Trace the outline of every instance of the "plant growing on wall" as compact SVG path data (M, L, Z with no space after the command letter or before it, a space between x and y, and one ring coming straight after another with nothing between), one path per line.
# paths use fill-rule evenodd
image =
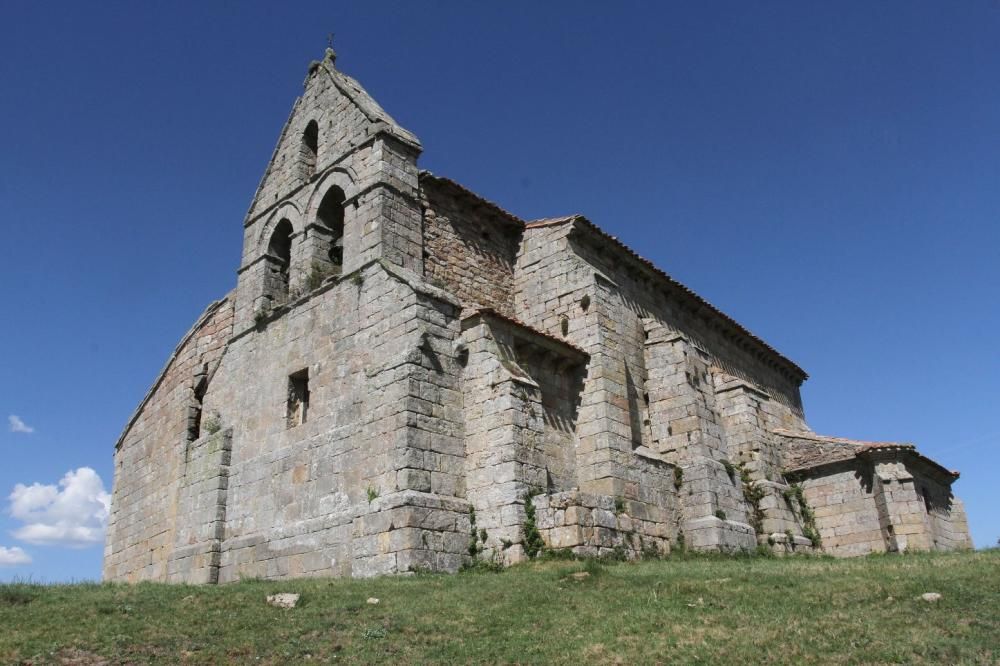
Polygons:
M730 480L734 480L735 476L735 466L728 460L722 460L721 462Z
M525 497L524 503L526 516L522 528L523 540L523 544L526 555L530 558L534 558L544 549L545 545L536 524L536 514L532 499L539 492L529 492Z
M203 430L209 435L213 435L222 429L221 418L218 412L214 412L205 419L202 425Z
M749 518L754 531L759 534L763 528L764 512L760 505L761 501L765 495L764 489L756 485L751 478L749 473L744 464L739 464L739 471L743 489L744 497L750 506L751 510Z
M468 554L473 559L462 566L463 570L472 570L498 572L504 570L504 563L503 556L499 550L494 549L489 559L484 560L480 556L486 549L486 543L488 536L486 529L477 529L475 507L469 506L470 536L468 548ZM503 550L508 548L513 544L508 540L502 540Z
M474 507L470 505L469 509L470 531L470 538L468 548L468 554L472 557L476 557L480 551L479 540L479 532L477 531L476 518L476 512Z
M814 548L819 548L822 543L821 538L815 523L815 515L808 503L804 495L804 490L801 484L793 484L789 489L797 504L803 528L803 535L811 541Z
M333 268L329 265L318 262L314 262L306 278L306 289L309 291L315 290L322 285L326 278L334 274Z

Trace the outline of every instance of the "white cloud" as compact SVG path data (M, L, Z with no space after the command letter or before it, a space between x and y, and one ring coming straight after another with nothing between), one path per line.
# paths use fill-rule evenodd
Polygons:
M35 431L34 427L28 426L19 416L11 414L8 418L9 428L10 432L19 433L30 434Z
M83 467L69 472L58 482L60 487L35 483L30 486L17 484L10 496L10 515L26 524L12 532L15 538L29 543L43 545L54 545L77 548L103 542L104 532L110 509L110 494L106 491L98 474L92 468Z
M18 547L6 547L0 546L0 566L16 566L32 563L32 558L24 550Z

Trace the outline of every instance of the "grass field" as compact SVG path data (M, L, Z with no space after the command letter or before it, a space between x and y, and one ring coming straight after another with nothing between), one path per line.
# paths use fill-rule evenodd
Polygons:
M279 664L314 663L571 663L575 664L708 663L898 663L913 664L1000 663L1000 549L970 553L886 556L847 560L820 558L681 558L622 564L562 561L535 562L498 573L432 574L364 580L309 579L281 582L249 581L218 587L171 586L159 584L0 585L0 662L5 664L236 663ZM277 592L300 592L299 606L288 611L267 606L264 596ZM919 599L924 592L939 592L943 599L932 603Z

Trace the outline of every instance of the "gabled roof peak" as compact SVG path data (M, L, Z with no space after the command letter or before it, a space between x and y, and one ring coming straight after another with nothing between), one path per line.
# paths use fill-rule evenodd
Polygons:
M303 86L308 87L310 81L318 70L325 71L334 85L380 130L392 135L406 144L418 151L422 151L422 146L416 135L404 128L386 112L356 80L339 70L335 67L336 53L331 46L326 49L324 59L320 61L311 61L309 71Z
M328 66L331 69L335 69L335 64L337 55L331 44L331 45L326 48L322 60L312 60L309 64L307 77L303 83L304 87L308 84L309 78L315 73L317 69L324 65Z

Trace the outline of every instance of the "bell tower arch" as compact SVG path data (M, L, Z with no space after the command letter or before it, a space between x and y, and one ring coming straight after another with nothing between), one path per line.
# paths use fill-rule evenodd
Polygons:
M244 221L244 245L237 290L234 334L250 328L288 301L334 277L342 277L378 259L421 274L424 268L417 161L422 148L418 138L395 122L356 81L335 68L336 54L328 48L324 58L310 65L302 96L296 100ZM268 227L274 225L275 212L289 207L301 212L299 219L289 221L293 228L285 291L280 290L281 270L276 271Z

